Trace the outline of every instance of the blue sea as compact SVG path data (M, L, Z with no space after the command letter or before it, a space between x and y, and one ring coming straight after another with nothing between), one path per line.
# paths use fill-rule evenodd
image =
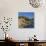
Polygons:
M34 28L34 23L32 26L31 24L24 27L25 28Z

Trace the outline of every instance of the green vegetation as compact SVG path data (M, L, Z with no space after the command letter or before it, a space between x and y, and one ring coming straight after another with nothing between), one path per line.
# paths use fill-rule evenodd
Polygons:
M19 27L24 27L28 25L33 25L34 24L34 18L30 19L28 17L25 16L20 16L18 17L19 20L22 19L21 22L19 22L20 24ZM22 23L21 23L22 22Z

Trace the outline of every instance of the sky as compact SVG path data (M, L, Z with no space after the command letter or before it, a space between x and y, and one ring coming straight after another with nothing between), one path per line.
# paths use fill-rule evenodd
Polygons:
M19 11L18 16L25 16L29 18L30 19L34 18L34 12L20 12Z

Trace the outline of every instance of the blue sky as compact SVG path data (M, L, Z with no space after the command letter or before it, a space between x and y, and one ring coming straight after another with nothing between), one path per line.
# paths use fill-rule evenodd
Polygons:
M30 19L34 17L34 12L20 12L19 11L18 16L25 16L29 18Z

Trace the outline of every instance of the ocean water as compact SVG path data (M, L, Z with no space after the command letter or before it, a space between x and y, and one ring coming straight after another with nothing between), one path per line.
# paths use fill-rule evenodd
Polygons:
M34 28L34 24L30 24L25 26L23 27L25 28Z

